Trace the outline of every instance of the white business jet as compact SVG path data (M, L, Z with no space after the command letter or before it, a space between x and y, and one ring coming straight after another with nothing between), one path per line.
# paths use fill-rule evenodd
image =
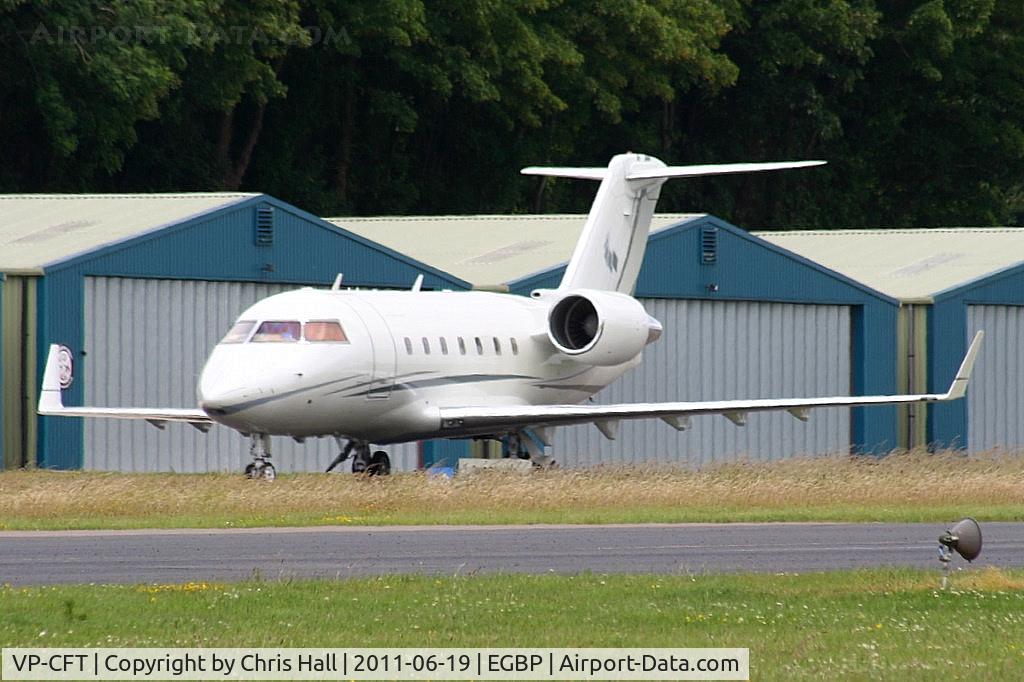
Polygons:
M659 418L678 430L686 429L693 415L720 413L742 426L748 411L785 410L805 421L811 408L945 401L963 397L982 333L978 333L948 391L938 394L597 405L581 403L640 363L643 347L659 338L663 328L632 295L644 254L651 218L662 184L670 178L799 168L823 164L819 161L670 167L652 157L632 153L615 156L606 168L525 168L522 173L601 181L579 241L558 289L533 291L530 297L484 292L420 292L419 279L410 292L341 290L340 278L330 290L299 289L265 298L247 309L211 353L198 382L198 409L72 407L61 404L61 347L51 345L38 410L43 415L144 419L162 428L166 422L186 422L206 431L216 421L250 437L252 459L245 472L251 477L274 478L269 449L270 435L337 438L340 453L329 469L352 454L354 472L388 473L391 465L384 451L371 453L371 446L439 438L491 438L504 440L512 454L542 463L552 427L590 422L612 440L622 419Z

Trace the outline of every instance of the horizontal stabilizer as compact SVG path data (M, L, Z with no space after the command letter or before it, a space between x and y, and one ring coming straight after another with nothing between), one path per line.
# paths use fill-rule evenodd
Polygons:
M561 177L592 180L603 180L607 172L607 168L599 167L582 167L578 168L568 167L526 167L521 170L521 174L526 175L532 175L556 177Z
M627 180L641 180L683 177L694 177L777 170L800 168L824 165L826 161L816 160L812 161L782 162L748 163L720 164L681 166L669 166L633 172L627 176Z

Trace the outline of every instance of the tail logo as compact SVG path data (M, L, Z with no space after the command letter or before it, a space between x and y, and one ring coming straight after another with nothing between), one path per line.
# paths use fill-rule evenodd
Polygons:
M70 387L73 381L73 355L71 351L68 347L61 345L58 350L58 377L61 389L65 390Z
M604 260L610 272L614 273L618 273L619 261L618 255L611 249L609 242L609 237L606 237L604 245Z

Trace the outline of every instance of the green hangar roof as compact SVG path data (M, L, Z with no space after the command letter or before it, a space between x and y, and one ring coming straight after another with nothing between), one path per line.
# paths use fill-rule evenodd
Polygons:
M252 193L185 193L181 194L92 194L0 195L0 272L12 274L42 274L46 265L63 260L175 223L260 196Z
M409 255L479 287L504 285L520 278L564 264L569 260L583 228L587 216L579 214L553 214L549 215L493 215L350 218L346 217L326 218L330 222L373 241ZM699 218L704 214L657 214L652 221L652 231Z
M1024 228L944 228L940 229L906 229L761 232L755 234L766 241L794 252L904 302L911 303L930 303L943 293L1024 262Z

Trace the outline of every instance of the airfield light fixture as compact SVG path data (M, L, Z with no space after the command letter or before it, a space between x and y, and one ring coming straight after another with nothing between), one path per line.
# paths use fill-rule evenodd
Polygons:
M967 517L955 524L944 532L939 538L939 560L942 564L943 573L942 582L942 589L948 588L950 566L954 551L970 563L979 556L982 548L982 533L979 525L973 518Z

